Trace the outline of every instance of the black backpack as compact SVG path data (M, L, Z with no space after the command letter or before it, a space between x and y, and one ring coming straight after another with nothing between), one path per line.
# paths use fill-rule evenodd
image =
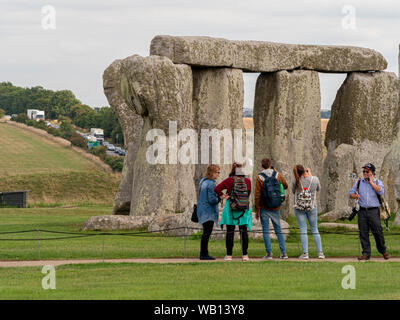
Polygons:
M261 201L264 205L265 207L270 208L275 208L279 207L282 203L282 201L279 182L278 181L276 177L277 177L277 171L274 171L271 177L269 177L265 174L264 173L260 173L260 175L264 177L263 187L261 195Z

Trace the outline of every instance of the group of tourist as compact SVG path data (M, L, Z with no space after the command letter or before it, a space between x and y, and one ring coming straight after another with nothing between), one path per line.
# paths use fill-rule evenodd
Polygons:
M226 252L225 261L232 261L235 227L238 226L240 238L243 261L249 261L248 250L248 230L252 231L252 211L250 205L251 183L250 179L246 177L243 165L235 162L228 177L216 186L216 180L220 174L220 167L216 165L209 165L206 170L205 175L199 182L199 191L197 207L198 222L204 227L201 239L200 260L216 260L208 253L208 241L215 225L219 224L222 230L226 226ZM286 251L285 240L281 226L280 208L285 198L285 190L289 187L287 182L281 173L274 169L271 159L265 158L261 161L262 171L257 175L254 196L255 218L261 222L266 253L263 259L273 259L269 227L271 221L278 240L280 251L280 259L289 259ZM389 256L386 250L382 227L379 218L379 206L378 195L384 194L384 187L381 181L374 178L375 168L370 162L363 167L364 178L355 183L349 193L349 197L357 200L360 206L358 223L360 232L360 239L363 251L360 260L369 260L371 253L369 238L370 228L375 238L378 251L388 260ZM293 169L294 176L291 185L294 212L299 226L302 252L298 259L309 259L307 225L308 221L317 251L319 259L325 259L318 227L318 214L316 202L316 194L321 188L320 182L317 176L313 176L310 169L302 165L295 165ZM224 200L225 200L220 223L218 204Z

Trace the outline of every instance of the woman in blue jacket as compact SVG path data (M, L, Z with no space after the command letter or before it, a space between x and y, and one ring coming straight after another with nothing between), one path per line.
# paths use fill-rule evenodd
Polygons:
M209 165L206 170L205 175L199 182L199 194L197 206L198 223L203 225L203 234L201 239L200 260L214 260L216 259L208 254L208 242L214 226L214 222L217 226L218 224L219 212L218 208L219 198L214 191L216 185L215 181L218 177L220 173L220 168L216 165Z

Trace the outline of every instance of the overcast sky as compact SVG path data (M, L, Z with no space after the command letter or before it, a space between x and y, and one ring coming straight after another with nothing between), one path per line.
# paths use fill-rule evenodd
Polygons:
M398 72L398 54L400 22L400 2L396 0L366 1L338 1L320 0L300 1L204 0L200 1L178 0L174 1L162 0L131 1L119 0L52 0L43 1L29 0L0 0L0 81L9 81L18 86L29 87L39 85L52 90L70 89L84 103L94 107L109 105L102 90L102 72L114 60L136 54L148 56L151 39L158 34L179 35L203 35L238 40L259 40L298 44L350 45L371 48L381 52L388 61L387 71ZM330 108L338 89L345 78L343 74L320 74L322 101L322 108ZM253 107L255 81L258 74L245 74L245 107ZM55 29L43 29L42 22L48 25L52 22L42 10L47 4L55 8ZM350 13L342 11L345 5L355 8L355 28L344 28L351 25Z

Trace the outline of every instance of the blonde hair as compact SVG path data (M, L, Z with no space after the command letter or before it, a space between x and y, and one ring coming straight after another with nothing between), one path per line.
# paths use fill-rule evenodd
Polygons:
M208 165L204 174L204 176L211 180L213 179L213 174L219 170L220 170L220 167L217 165L216 165L210 164L212 165Z

